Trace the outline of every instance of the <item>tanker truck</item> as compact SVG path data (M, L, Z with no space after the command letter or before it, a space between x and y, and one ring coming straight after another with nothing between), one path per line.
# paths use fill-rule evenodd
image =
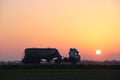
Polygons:
M57 49L53 48L27 48L26 50L25 48L25 52L24 50L25 54L24 57L22 61L22 63L27 64L39 64L42 59L46 59L46 60L48 63L52 61L54 57L55 58L57 58L53 61L58 64L61 63L62 59L62 57L59 53Z
M76 51L78 50L74 48L70 48L69 55L69 57L68 58L64 57L62 60L62 57L59 52L56 48L26 48L24 52L25 52L24 58L22 59L22 63L25 64L38 64L43 60L41 59L45 59L49 64L54 58L54 63L56 64L60 64L62 62L71 62L73 64L77 64L75 63L80 62L80 58L81 58L78 51Z

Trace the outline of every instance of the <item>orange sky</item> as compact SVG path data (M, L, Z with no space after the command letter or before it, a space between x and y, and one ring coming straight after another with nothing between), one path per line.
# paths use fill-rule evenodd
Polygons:
M69 48L73 47L78 49L81 55L82 59L95 60L110 60L115 59L120 60L120 1L118 0L0 0L0 60L12 60L21 59L24 55L24 49L28 47L49 47L53 48L54 47L58 49L62 56L67 56L69 51ZM103 53L99 56L95 54L95 49L101 49Z

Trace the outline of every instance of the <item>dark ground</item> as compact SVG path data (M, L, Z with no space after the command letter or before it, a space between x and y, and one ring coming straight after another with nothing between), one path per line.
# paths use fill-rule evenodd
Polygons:
M120 65L96 65L98 64L94 65L85 65L79 64L81 65L63 64L58 65L52 64L48 64L32 65L20 65L16 64L18 65L0 65L0 80L120 80Z

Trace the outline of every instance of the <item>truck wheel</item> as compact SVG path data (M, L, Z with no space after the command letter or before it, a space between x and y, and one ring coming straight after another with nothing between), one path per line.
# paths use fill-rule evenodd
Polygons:
M74 60L70 62L73 64L76 64L77 62L78 61Z
M52 63L52 59L47 59L45 60L49 63Z
M40 60L39 59L35 59L34 62L35 64L39 64L40 62Z
M60 64L61 62L61 60L59 59L55 59L54 62L56 64Z
M69 59L72 64L76 64L77 62L78 61L74 58L72 58L70 57Z
M31 62L31 60L29 59L23 59L22 62L24 64L30 64Z

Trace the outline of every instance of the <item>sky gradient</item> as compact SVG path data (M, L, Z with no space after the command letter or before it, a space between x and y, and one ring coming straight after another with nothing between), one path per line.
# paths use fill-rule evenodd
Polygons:
M120 60L120 1L118 0L0 0L0 60L15 60L19 59L20 60L23 58L24 54L24 49L30 47L30 48L34 47L39 48L37 47L48 48L57 48L62 56L68 56L69 48L77 48L79 51L82 59L93 60L114 60L112 59ZM96 50L96 49L100 49L103 53L99 56L95 54Z

